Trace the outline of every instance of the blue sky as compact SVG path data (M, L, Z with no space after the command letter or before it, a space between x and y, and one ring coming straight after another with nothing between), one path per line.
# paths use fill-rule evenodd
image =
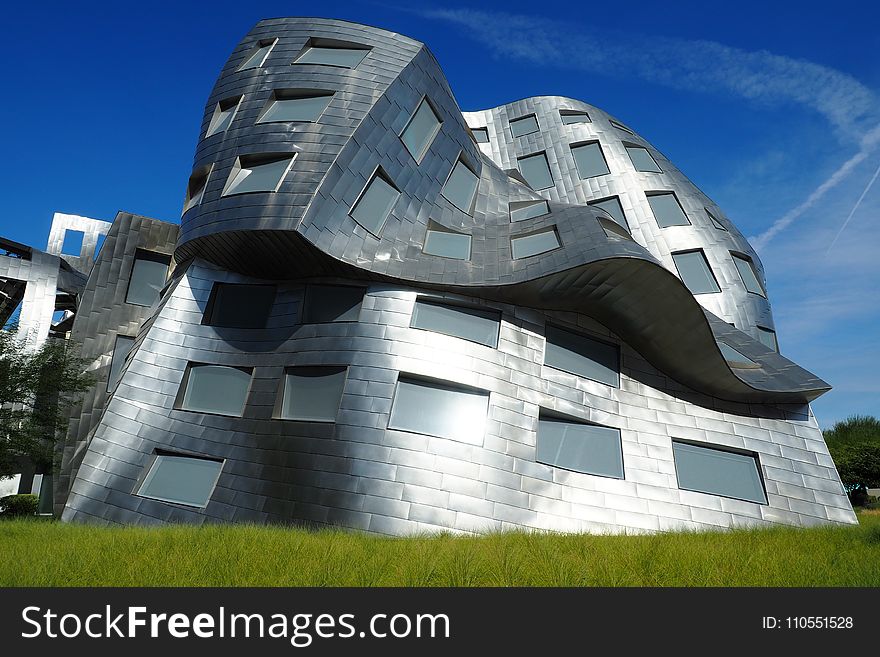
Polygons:
M356 2L215 2L98 3L42 2L6 10L0 33L5 95L0 107L5 146L0 185L0 235L43 248L54 211L111 220L118 209L177 221L206 99L228 54L250 27L261 18L292 15L332 16L395 30L427 43L442 66L463 110L482 109L527 96L557 94L580 98L616 115L647 138L724 209L758 249L765 264L782 353L831 382L835 389L813 404L822 427L856 413L880 416L880 182L873 184L880 161L880 9L866 2L778 3L743 1L728 4L699 2L562 3L558 2L450 3Z

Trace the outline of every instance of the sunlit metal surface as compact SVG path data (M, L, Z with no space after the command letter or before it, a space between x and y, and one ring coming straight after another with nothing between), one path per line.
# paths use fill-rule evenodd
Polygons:
M757 327L774 328L768 299L746 291L730 252L750 257L765 289L759 257L719 209L643 138L615 127L610 116L590 105L562 97L531 98L490 110L461 114L434 56L421 44L398 34L333 19L273 19L259 22L234 50L208 99L193 170L211 172L200 200L184 213L174 258L180 263L159 304L143 325L115 392L86 440L63 513L64 519L99 523L264 522L333 525L395 535L427 530L473 531L532 528L566 531L650 531L776 523L803 525L856 521L808 402L829 388L826 383L759 342ZM624 478L603 477L538 463L536 437L542 412L620 430ZM768 503L764 504L678 489L672 439L756 454ZM419 422L392 422L399 379L489 395L482 433L474 404L465 440L411 431ZM136 495L158 453L224 460L217 484L204 509ZM240 418L180 410L177 400L189 362L253 370L245 411ZM284 420L279 399L287 367L345 367L347 372L335 422ZM543 365L548 324L620 346L619 388ZM203 322L213 283L277 284L277 294L265 328L222 328ZM419 297L501 313L497 347L412 327L412 313ZM240 156L261 154L297 156L276 191L222 196L224 185ZM277 89L319 89L335 93L318 120L305 123L258 123L258 118ZM365 295L356 316L310 324L302 312L310 282L363 286ZM671 253L702 249L721 291L695 297L678 278ZM368 182L378 174L400 193L384 220L366 231L353 211ZM293 62L319 39L334 39L369 51L349 68ZM425 96L442 125L416 160L400 137ZM469 258L443 257L422 251L429 229L469 236ZM674 192L690 224L661 228L651 209L647 192ZM479 176L474 202L454 204L442 193L455 166L465 166ZM581 179L571 147L598 141L609 172ZM544 153L553 185L536 192L515 169L521 157ZM512 239L554 229L561 246L532 256L513 258ZM617 196L634 240L604 230L598 219L611 216L588 203ZM205 136L218 103L241 95L239 108L224 131ZM626 148L645 147L662 172L636 170ZM759 366L731 369L717 345L720 339ZM547 199L549 212L511 222L511 208ZM509 121L533 114L539 129L514 138ZM260 66L241 68L261 43L275 43ZM476 144L469 130L485 127L488 141ZM728 229L715 228L706 208Z

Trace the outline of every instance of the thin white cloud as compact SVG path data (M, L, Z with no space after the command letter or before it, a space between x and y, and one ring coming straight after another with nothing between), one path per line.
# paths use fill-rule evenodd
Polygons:
M861 205L863 201L880 174L880 165L878 167L862 192L855 204L828 247L826 252L826 256L828 255L848 225L855 213Z
M424 17L447 22L457 26L497 55L547 66L582 70L609 76L634 76L656 84L699 92L725 92L760 103L773 105L796 104L810 109L824 116L840 135L855 140L865 132L865 124L876 125L878 103L874 93L850 75L813 62L774 54L765 50L748 51L707 40L688 40L636 34L529 16L465 9L427 9L415 11Z
M841 139L859 144L859 150L811 193L806 200L775 221L766 231L750 239L759 252L771 240L814 206L874 151L880 141L880 102L873 91L848 74L810 61L775 54L765 50L749 51L706 40L688 40L636 34L529 16L465 9L424 9L415 11L426 18L444 21L459 27L498 56L548 66L587 71L595 74L636 77L656 84L697 92L728 93L757 103L774 106L787 105L800 106L824 116Z

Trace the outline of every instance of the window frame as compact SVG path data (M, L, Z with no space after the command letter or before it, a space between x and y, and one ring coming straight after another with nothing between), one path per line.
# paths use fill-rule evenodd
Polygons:
M234 96L222 99L216 103L215 108L209 121L204 138L206 139L209 137L226 132L231 125L237 114L244 96L240 93L238 96ZM221 130L217 127L220 123L220 118L225 112L230 112L230 117L226 127Z
M443 122L436 107L426 94L423 94L404 127L398 135L398 137L406 150L413 158L418 166L420 165L430 150L435 140L442 130ZM427 105L437 122L437 124L428 138L422 151L418 156L410 151L409 147L404 140L404 135L410 127L423 104Z
M193 509L205 509L210 503L226 464L226 459L185 453L161 449L155 449L151 456L151 460L136 483L132 495L142 498ZM144 494L142 490L150 479L150 475L162 458L172 458L208 461L221 464L212 484L204 505L197 505L170 499Z
M752 257L744 253L736 251L730 251L734 266L742 283L748 294L753 294L766 299L767 293L764 284L759 276ZM742 261L749 267L757 285L760 291L756 291L749 289L749 285L746 281L738 264L738 261Z
M202 317L201 325L222 329L245 330L258 330L265 329L269 319L272 313L272 309L277 298L278 286L274 284L266 283L236 283L224 281L214 281ZM273 299L269 306L269 310L261 326L230 326L222 324L216 324L217 318L214 316L218 306L218 297L221 297L222 287L235 287L236 286L252 288L256 287L267 288L272 288L273 292Z
M253 125L269 125L277 123L318 123L334 98L336 91L328 89L306 88L283 88L273 88L269 98L260 111ZM323 109L312 119L275 119L265 120L266 116L274 105L279 102L298 100L316 99L317 98L328 98L327 102Z
M184 372L172 410L220 417L239 418L244 418L253 386L255 367L240 366L212 363L206 363L198 361L188 361ZM240 414L233 414L216 411L210 411L190 408L186 407L186 398L190 383L192 371L202 367L209 367L233 369L249 374L249 381L245 393Z
M276 401L273 411L273 419L291 422L314 423L327 425L336 423L340 412L342 399L345 394L345 387L347 383L350 369L348 365L322 365L291 365L284 367L276 396ZM336 370L335 374L343 373L342 384L336 404L336 410L333 419L321 418L315 418L295 417L284 414L288 385L288 375L294 370Z
M541 191L545 189L556 188L556 181L553 175L546 149L544 150L531 153L516 158L517 167L516 168L519 173L528 186L530 188L534 191ZM543 187L536 188L532 187L527 178L520 167L521 162L538 156L542 156L547 167L547 171L550 182L550 184Z
M544 347L541 367L546 367L617 389L621 388L622 364L622 354L621 345L586 333L580 330L571 328L552 322L546 322L544 330ZM613 384L577 371L572 368L567 368L547 363L547 345L551 343L549 334L553 331L559 331L570 335L576 338L594 342L614 349L616 353L616 380ZM595 362L597 361L579 352L579 357ZM611 369L602 363L596 364ZM569 351L566 347L561 347Z
M358 225L374 237L379 238L388 220L392 215L397 204L400 200L402 193L400 189L383 168L382 166L377 166L373 171L348 211L348 216ZM374 230L366 226L357 219L354 214L361 202L365 197L376 179L380 179L398 194L378 225Z
M612 427L565 415L541 407L539 411L535 447L535 462L553 468L585 475L603 477L622 481L626 480L626 470L625 455L623 451L623 430L617 427ZM543 461L538 458L538 447L540 440L540 430L541 422L550 422L601 428L616 431L619 454L620 476L605 473L583 470Z
M763 469L759 453L753 451L711 443L703 443L674 437L671 438L673 458L677 489L736 500L767 506L769 501ZM675 458L675 444L680 444L686 446L753 458L757 475L765 500L761 502L744 498L714 492L682 487L680 481L678 459Z
M560 109L559 112L560 118L563 125L575 125L583 123L592 123L592 120L588 112L583 110L565 109ZM586 120L580 121L566 121L565 117L570 117L581 116L586 117Z
M672 228L684 226L693 226L691 220L674 191L670 190L652 190L644 192L650 209L655 222L660 229ZM654 197L662 197L664 196L671 196L679 208L686 223L678 223L662 225L652 204L650 199Z
M226 180L220 197L229 197L247 194L260 194L277 193L283 184L298 156L298 152L290 153L253 153L241 154L237 156ZM234 191L233 186L235 179L239 172L246 169L252 170L260 166L264 166L283 161L287 159L288 163L273 189L264 189L240 191ZM253 164L244 164L252 162Z
M538 229L516 234L510 235L509 241L511 253L511 260L521 260L541 256L558 250L563 248L563 244L556 226L554 225L542 227ZM551 233L555 236L556 242L556 246L542 251L525 255L516 255L514 245L517 241L538 235L545 233Z
M465 261L470 261L472 255L473 245L473 235L457 231L448 228L430 219L429 221L422 246L422 253L430 256ZM432 233L435 234L447 234L467 238L468 248L467 256L463 258L455 256L445 255L431 252L426 250L428 246L429 238Z
M461 151L441 188L440 193L452 206L472 217L479 190L481 179L481 175L475 171L467 162L464 155L464 151ZM445 194L445 190L458 166L459 163L469 171L476 179L476 183L469 205L469 209L463 209Z
M235 70L237 72L258 68L262 68L278 41L277 37L260 39L256 43L256 47L251 48L242 62ZM253 56L257 54L260 49L266 47L266 52L259 62L250 66L246 66Z
M716 294L722 292L719 282L711 266L705 253L704 249L700 248L671 252L670 254L679 279L692 295L703 294ZM691 254L698 253L702 256L702 260L715 286L715 290L703 292L696 292L692 291L681 271L676 260L675 256L682 255Z
M569 144L569 150L576 166L575 167L580 180L586 180L610 174L611 173L607 157L605 155L600 140L596 139L584 141ZM578 159L575 150L589 147L595 145L601 157L606 169L604 172L595 173L585 176L581 171Z
M114 393L121 379L123 369L126 361L131 353L132 349L136 343L137 337L117 334L114 341L114 347L111 356L111 360L108 371L108 377L106 387L106 393ZM119 366L119 370L117 380L113 382L113 362L118 352L120 339L127 340L131 340L129 349Z
M500 338L500 333L502 318L502 311L494 308L465 304L425 295L418 295L414 303L409 327L414 330L419 330L464 340L473 344L478 344L493 349L497 349ZM465 314L472 313L486 320L493 321L497 325L494 334L494 338L491 344L453 333L438 330L438 329L415 325L417 308L419 304L432 306L460 311Z
M304 287L302 307L300 317L300 324L325 324L348 323L355 323L359 321L360 315L363 308L363 301L368 291L368 287L364 286L347 284L321 283L307 283ZM310 290L318 287L327 287L346 288L362 290L361 300L358 304L357 319L345 320L316 321L308 316L310 303L314 303L310 298Z
M664 173L664 171L650 150L644 146L630 142L622 142L625 150L635 171L642 173ZM644 151L657 169L641 169L634 159L631 150L637 150Z
M135 252L134 258L131 266L128 271L128 282L126 288L126 294L124 303L141 307L152 307L154 302L148 305L140 303L129 301L132 283L134 280L134 273L137 261L143 260L160 263L166 265L166 273L164 282L157 295L157 301L161 299L163 287L168 283L172 259L172 255L150 250L137 248Z

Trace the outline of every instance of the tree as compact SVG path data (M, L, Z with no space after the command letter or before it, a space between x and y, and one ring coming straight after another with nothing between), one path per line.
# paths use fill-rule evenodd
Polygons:
M78 397L94 383L93 377L85 372L86 362L66 340L50 339L36 349L25 340L20 339L15 326L0 330L0 477L6 477L21 471L22 460L32 462L38 473L51 474L56 442L63 436L68 424L68 410Z
M854 503L865 503L868 488L880 487L880 420L867 416L854 416L836 424L824 434L830 453L838 469L842 482Z

